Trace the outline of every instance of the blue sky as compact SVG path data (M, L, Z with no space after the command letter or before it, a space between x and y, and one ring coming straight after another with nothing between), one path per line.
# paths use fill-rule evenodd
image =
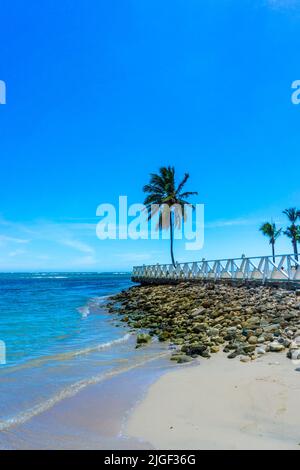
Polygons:
M176 243L175 251L178 261L246 255L262 255L270 252L268 242L258 232L259 223L269 219L284 225L283 208L300 205L299 172L300 107L291 103L291 83L300 78L300 2L291 0L213 0L208 2L175 0L121 0L103 1L55 0L46 3L2 0L0 42L1 46L0 79L6 81L8 104L0 106L0 271L89 270L129 270L134 263L169 262L168 241L97 240L95 231L97 206L102 203L116 203L119 195L128 195L130 203L143 202L142 186L147 182L149 174L163 165L174 164L179 178L186 171L190 172L189 188L199 192L196 202L205 204L205 245L200 252L186 252L182 242ZM290 243L283 237L278 243L278 252L291 252Z

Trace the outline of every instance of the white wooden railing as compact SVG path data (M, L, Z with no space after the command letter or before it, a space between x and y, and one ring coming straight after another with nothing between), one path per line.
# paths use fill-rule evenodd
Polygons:
M272 256L256 257L244 257L231 259L209 260L204 260L196 262L177 263L175 268L172 264L159 264L147 266L137 266L133 268L132 277L133 281L170 280L223 280L252 280L265 282L270 281L287 281L300 282L300 262L295 259L294 255L279 255L275 257L275 263Z

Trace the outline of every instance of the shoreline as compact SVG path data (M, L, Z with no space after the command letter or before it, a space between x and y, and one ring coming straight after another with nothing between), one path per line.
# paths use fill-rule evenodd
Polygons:
M290 448L297 448L300 443L300 419L294 392L299 393L299 371L296 367L300 345L300 297L283 289L233 287L184 283L174 286L135 286L109 297L106 307L110 321L132 335L132 341L121 346L130 354L119 359L125 364L132 356L128 369L91 384L72 396L68 396L27 420L0 434L0 448L33 449L133 449ZM259 405L260 401L265 404L265 409ZM280 425L286 430L279 432ZM136 363L139 357L145 359Z
M30 450L59 449L63 450L74 449L100 449L107 450L130 449L152 449L151 445L141 439L129 437L125 432L127 420L135 408L144 398L151 384L166 372L170 371L174 366L168 359L168 351L162 352L157 349L158 344L154 344L148 348L147 355L143 360L137 363L104 378L104 380L87 386L73 395L65 397L50 407L11 427L0 432L0 450Z
M300 411L298 406L300 387L300 368L297 368L281 354L265 356L246 364L238 361L229 361L224 354L219 353L210 360L202 359L195 367L181 366L176 370L166 373L151 385L145 398L134 410L127 422L126 433L132 438L139 438L147 442L156 449L176 450L181 449L189 450L226 449L289 449L300 450Z

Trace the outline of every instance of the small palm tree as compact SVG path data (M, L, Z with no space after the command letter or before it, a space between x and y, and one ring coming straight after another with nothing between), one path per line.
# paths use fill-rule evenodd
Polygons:
M287 237L291 239L293 247L295 259L298 261L298 248L297 244L300 240L300 226L296 224L297 221L300 217L300 211L295 208L288 208L290 209L286 209L282 212L288 217L288 219L291 223L284 232L284 233Z
M260 230L263 234L269 238L269 243L271 244L272 248L272 253L273 261L275 264L275 245L276 241L281 234L282 230L281 228L277 228L275 223L271 223L267 222L263 224L262 224L260 228Z
M144 202L148 212L148 220L150 220L153 216L159 212L159 221L157 227L160 231L161 229L170 230L170 242L171 258L173 266L176 266L173 250L174 229L175 227L180 228L182 221L186 221L186 213L183 206L188 205L193 208L195 207L186 200L191 196L199 194L196 192L182 192L185 185L190 175L187 172L178 186L176 185L175 176L175 168L170 166L167 167L161 167L158 174L150 174L150 183L144 186L143 191L148 194Z

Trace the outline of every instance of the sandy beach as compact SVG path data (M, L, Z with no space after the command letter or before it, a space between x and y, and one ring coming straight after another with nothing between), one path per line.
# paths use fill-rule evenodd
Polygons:
M141 439L158 449L300 449L300 411L299 407L300 377L300 368L293 362L288 360L283 353L269 354L249 363L244 364L236 360L230 360L221 353L209 360L199 359L197 364L178 366L177 370L167 373L151 386L145 398L135 409L128 421L127 430L128 436Z

